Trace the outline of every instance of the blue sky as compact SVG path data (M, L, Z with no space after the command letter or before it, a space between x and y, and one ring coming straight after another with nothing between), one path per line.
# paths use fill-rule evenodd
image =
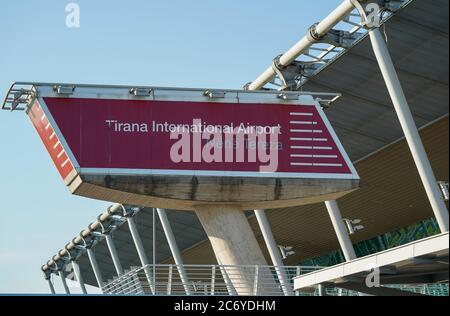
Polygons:
M276 55L285 51L304 35L308 27L323 18L339 4L341 0L288 0L281 2L261 0L173 0L155 1L133 0L123 1L85 0L73 1L79 5L81 16L79 28L67 28L65 7L71 1L53 0L5 0L0 3L0 94L1 99L12 81L63 82L108 84L126 84L186 87L239 88L259 75ZM110 204L106 202L97 201L71 195L62 182L48 155L23 112L8 113L0 111L0 198L1 202L0 233L0 293L47 293L48 289L39 267L60 249ZM60 282L55 279L56 290L62 293Z

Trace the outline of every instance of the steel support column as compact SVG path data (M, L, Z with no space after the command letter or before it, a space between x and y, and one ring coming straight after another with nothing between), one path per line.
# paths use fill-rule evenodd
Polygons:
M115 244L111 234L106 234L105 237L109 251L111 255L112 260L118 276L120 276L124 274L124 272L121 264L119 258Z
M68 296L69 295L71 294L68 286L66 280L65 272L62 270L65 268L63 268L58 272L61 279L62 284L65 292Z
M346 261L349 261L357 258L353 245L351 241L346 227L343 221L341 213L337 203L334 199L330 201L326 201L325 204L327 209L335 231L341 248L344 254Z
M51 279L51 274L48 274L48 276L45 276L45 278L47 281L51 294L54 295L56 294L54 286Z
M74 260L72 260L71 265L72 263L72 268L76 279L79 284L80 287L83 294L87 294L87 292L84 281L82 277L80 269L78 263Z
M129 216L131 217L127 217L127 220L132 238L134 242L138 255L145 272L147 280L149 283L151 290L154 295L156 294L156 290L154 286L154 282L152 278L152 274L149 267L150 263L144 249L142 241L137 228L136 222L135 222L133 217ZM152 228L155 229L155 227Z
M323 284L319 284L318 287L318 295L321 296L327 296L326 291L326 289L324 285Z
M89 260L95 276L97 283L100 289L102 290L103 286L103 279L96 259L95 254L91 248L87 248L86 250L88 255Z
M357 258L353 245L350 238L346 227L343 221L341 213L338 204L334 199L330 201L326 201L325 204L327 209L334 228L342 251L343 251L346 262ZM366 293L359 293L360 296L366 296Z
M191 295L191 291L187 274L185 270L181 255L174 235L165 210L160 208L157 208L158 215L160 220L167 240L173 257L176 265L184 288L187 295Z
M290 287L289 280L284 270L284 265L282 260L281 255L275 240L272 232L266 215L264 210L254 210L257 220L265 241L268 250L273 264L275 268L280 284L283 290L284 296L290 296L294 294Z
M433 211L442 233L449 231L449 215L440 190L422 142L407 101L386 44L380 30L377 28L369 31L369 34L374 52L386 85L409 147Z

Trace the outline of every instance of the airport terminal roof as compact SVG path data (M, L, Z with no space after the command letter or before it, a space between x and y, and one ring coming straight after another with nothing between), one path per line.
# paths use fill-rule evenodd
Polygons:
M362 189L348 195L339 201L343 215L350 218L362 218L365 229L351 238L355 242L432 217L432 213L407 146L398 120L373 53L368 35L363 35L352 47L338 54L303 84L302 90L311 91L337 92L343 95L325 111L340 139L351 158L355 163L363 182ZM449 26L447 0L410 0L383 25L389 48L418 128L426 127L420 132L438 180L448 180L448 122L449 100L448 82ZM297 264L301 260L313 257L338 248L338 243L324 206L318 204L277 210L268 210L267 214L277 242L281 244L294 246L297 255L288 258L288 264ZM193 212L168 211L169 219L186 263L215 263L213 253L202 227ZM122 264L126 268L140 265L127 225L122 225L113 234ZM152 255L152 209L144 209L137 214L137 222L148 256ZM94 249L105 280L112 279L115 274L113 265L105 242L100 242ZM162 230L157 220L156 233L156 252L157 262L170 262L171 256ZM86 283L95 285L95 278L86 255L82 255L79 262ZM263 240L254 216L249 212L249 221L264 250Z

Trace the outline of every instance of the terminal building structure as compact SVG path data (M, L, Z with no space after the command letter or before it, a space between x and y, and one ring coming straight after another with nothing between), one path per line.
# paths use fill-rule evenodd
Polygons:
M196 93L213 102L222 102L231 95L253 95L261 90L265 98L275 97L282 104L309 98L320 106L337 137L336 144L344 148L343 157L348 158L351 178L327 183L323 180L259 182L241 180L245 196L232 192L233 182L226 187L231 201L247 200L249 196L266 186L271 193L264 193L270 203L256 203L257 198L237 209L232 203L206 203L200 208L191 203L161 204L176 184L169 175L157 180L167 191L151 190L152 198L144 198L146 182L118 174L107 179L92 171L74 176L64 168L73 162L72 155L65 153L59 170L72 193L116 202L106 210L99 210L99 216L71 240L61 242L61 249L40 268L54 294L54 280L61 279L66 293L71 294L66 279L77 281L86 294L86 284L98 287L106 294L197 295L448 295L448 203L449 129L448 54L449 47L448 0L407 0L375 1L346 0L325 18L306 31L306 35L287 52L276 57L262 75L245 85L243 91L223 90L176 90L180 95ZM3 105L6 110L29 110L41 91L47 91L55 97L69 98L80 90L98 97L102 89L119 93L130 91L126 100L156 98L158 87L113 87L22 82L13 84ZM208 192L208 187L224 185L202 177L195 185L198 195L188 197L192 200L213 198L214 191ZM283 203L276 192L289 197ZM187 196L192 192L194 184L189 183ZM56 120L47 122L53 129ZM374 16L370 8L378 8ZM213 212L219 207L222 215Z

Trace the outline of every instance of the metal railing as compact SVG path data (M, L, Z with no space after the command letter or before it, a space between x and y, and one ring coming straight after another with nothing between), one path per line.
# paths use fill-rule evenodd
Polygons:
M315 271L323 267L302 267L298 266L292 267L286 266L282 267L266 266L238 266L216 265L182 265L184 266L158 264L136 268L113 280L106 284L102 289L105 294L160 295L262 295L272 296L294 295L293 280L295 276ZM183 268L187 279L187 285L180 276L180 268ZM288 284L282 283L280 279L288 280ZM285 277L280 278L281 274Z
M385 287L399 290L409 292L420 294L427 296L449 296L449 284L404 284L402 285L389 285ZM352 290L345 289L332 287L326 287L325 292L326 296L360 296L359 292ZM306 292L297 292L296 295L305 296L321 296L319 289L316 288L312 291Z
M147 265L143 267L134 267L123 275L108 282L102 289L104 294L119 295L159 295L163 296L172 295L178 296L187 295L213 296L234 295L248 295L255 296L259 295L274 296L290 295L305 296L321 296L319 289L312 289L308 291L293 291L293 277L318 270L324 268L317 266L285 266L281 267L269 266L237 266L215 265L184 265L183 266L158 264L156 265ZM386 287L433 296L448 296L448 284L413 284L411 285L390 285ZM328 296L359 296L358 292L349 290L327 287L324 294ZM180 268L183 268L183 272L187 277L187 282L183 282L180 276ZM287 284L280 282L280 275L285 280L289 280Z
M389 287L405 291L431 296L449 296L449 287L448 283L446 284L422 284L414 285L416 284L406 285L393 285L389 286Z

